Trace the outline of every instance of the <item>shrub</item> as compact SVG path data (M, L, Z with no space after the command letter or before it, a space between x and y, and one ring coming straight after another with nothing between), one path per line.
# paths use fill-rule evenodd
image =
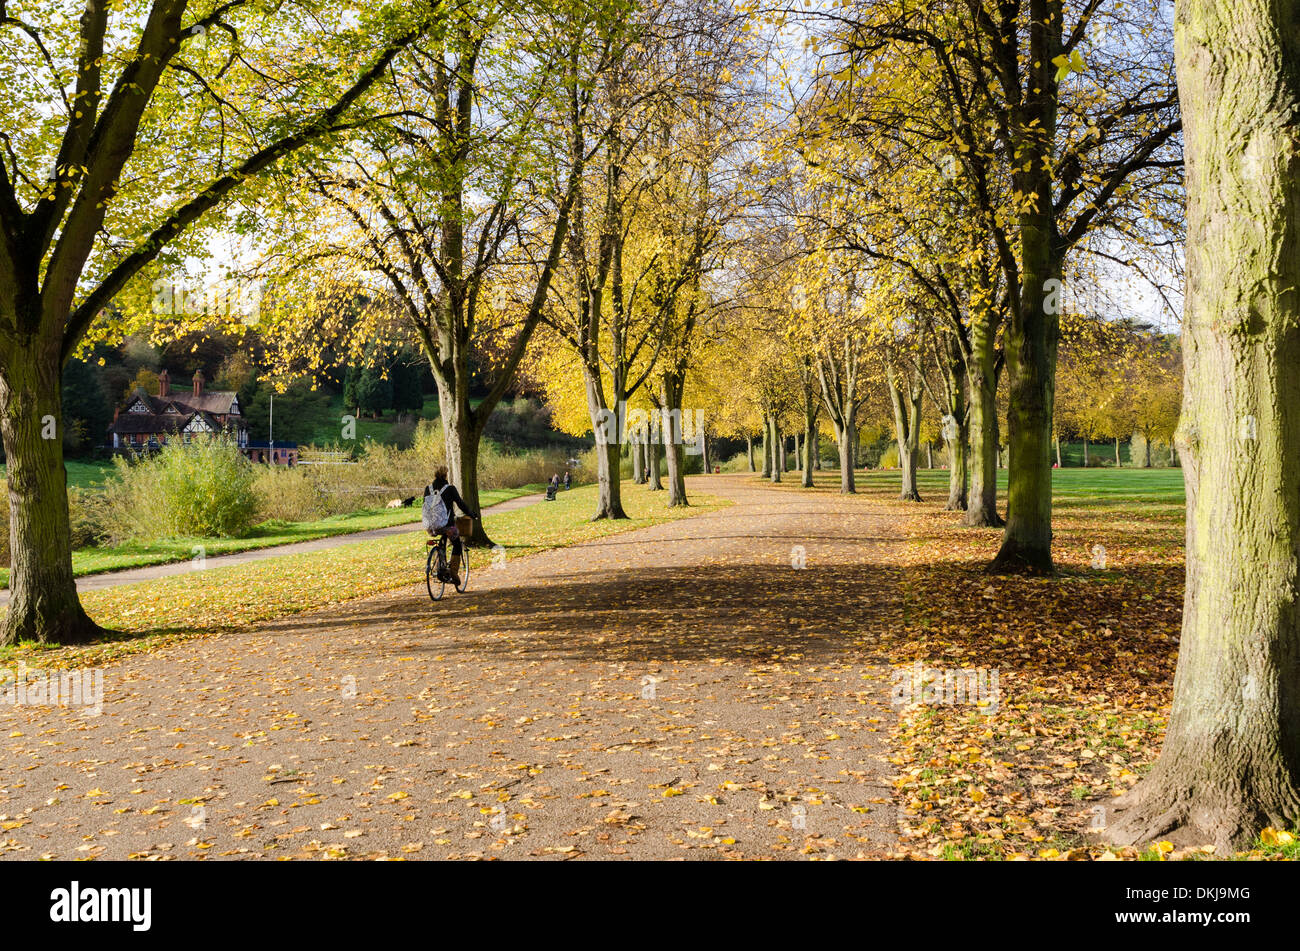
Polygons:
M71 535L71 546L74 550L99 545L107 538L107 515L104 504L103 493L96 491L89 491L74 487L68 491Z
M257 468L253 483L253 489L257 497L257 516L259 520L298 521L311 521L330 513L327 499L317 482L302 469L271 466Z
M413 446L417 425L416 420L409 415L403 415L390 427L388 439L394 445L401 449L409 449Z
M115 541L127 539L148 540L166 537L235 537L246 533L256 520L259 498L254 490L255 470L234 445L222 440L201 440L186 444L170 442L156 456L134 463L115 458L116 477L107 482L103 496L111 536Z
M88 492L74 487L68 491L68 498L72 548L77 549L99 544L105 537L105 516L101 496L96 492ZM8 490L6 481L0 479L0 566L9 568L11 561Z
M517 454L504 452L489 443L480 446L479 461L479 474L480 486L484 488L512 488L549 481L552 475L563 475L568 468L566 455L562 452L547 452L535 451ZM576 479L577 473L569 469Z
M747 450L743 450L721 463L723 473L749 472L749 460ZM761 447L755 446L754 464L756 469L761 469L762 452Z

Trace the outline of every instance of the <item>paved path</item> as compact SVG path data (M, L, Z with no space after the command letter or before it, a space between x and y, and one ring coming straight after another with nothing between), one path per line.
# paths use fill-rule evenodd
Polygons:
M742 476L691 478L690 488L734 498L730 507L477 571L469 593L432 604L417 587L124 659L104 669L105 699L98 717L68 707L0 707L0 858L279 858L810 858L874 856L894 848L896 826L883 754L893 710L871 636L898 611L887 521L870 499L769 488ZM806 570L792 568L793 540L806 546Z
M210 557L204 560L202 570L206 570L338 547L345 545L416 531L419 525L419 510L415 509L415 521L381 528ZM192 559L125 570L81 576L77 580L77 590L82 592L129 584L192 572L196 567ZM516 497L484 508L483 514L499 514L539 502L544 499L544 493ZM0 607L8 603L10 593L7 587L0 590Z

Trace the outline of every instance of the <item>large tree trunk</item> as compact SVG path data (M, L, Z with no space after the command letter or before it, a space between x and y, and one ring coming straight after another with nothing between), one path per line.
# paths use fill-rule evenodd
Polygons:
M966 465L967 443L966 427L958 423L951 438L944 439L949 461L949 493L944 509L948 511L963 511L967 508L968 489Z
M598 498L597 509L591 520L628 518L621 504L621 444L623 420L619 418L618 412L610 410L605 406L598 379L584 369L589 411L591 416L596 443Z
M468 401L440 400L441 405L448 410L441 416L449 478L471 511L481 513L477 463L482 434L482 425L467 413ZM477 547L493 547L494 543L487 535L481 521L476 521L473 533L467 544Z
M835 424L838 451L840 460L841 482L841 494L856 494L854 467L856 425L855 421L849 421L846 425Z
M1186 591L1172 709L1161 755L1146 778L1125 797L1109 836L1119 843L1141 843L1183 828L1189 840L1214 842L1222 850L1247 845L1264 825L1291 830L1300 819L1300 603L1296 598L1300 536L1300 262L1300 143L1295 129L1300 109L1300 0L1246 0L1228 5L1212 0L1178 0L1175 29L1180 94L1186 129L1188 216L1184 402L1177 438L1187 489Z
M1006 356L1009 379L1008 428L1008 515L1002 545L989 570L1000 573L1051 573L1052 499L1051 436L1059 317L1044 306L1042 289L1047 281L1060 279L1060 269L1052 254L1045 221L1037 234L1027 234L1022 223L1022 249L1025 288L1018 313L1012 317L1007 330Z
M970 483L965 524L972 527L1001 527L1004 523L997 510L998 445L996 393L997 387L995 327L991 310L971 320L971 355L969 379L970 414L967 428L970 448Z
M919 456L919 438L921 406L923 390L915 374L911 380L900 380L893 368L887 368L887 385L894 417L896 441L901 473L900 500L921 501L917 483L917 467Z
M784 454L783 437L780 431L778 418L774 415L768 419L769 433L769 440L772 447L773 460L770 480L774 483L781 483L782 475L784 468Z
M1014 188L1025 197L1017 211L1021 284L1004 333L1004 349L1009 387L1007 448L1008 452L1008 512L1001 547L989 570L1004 573L1052 573L1052 502L1051 449L1060 312L1064 302L1061 295L1062 257L1055 217L1052 163L1056 134L1056 101L1047 89L1025 102L1023 111L1016 119L1017 167L1012 176ZM1029 32L1030 47L1038 57L1051 48L1049 37L1060 8L1047 21ZM1031 75L1042 76L1051 66L1040 59L1027 67ZM1053 4L1044 2L1034 5L1045 13Z
M0 634L0 644L10 645L25 641L53 644L85 644L105 633L87 616L78 599L71 561L71 538L62 442L61 371L60 343L32 336L22 339L26 346L11 338L0 352L0 430L6 455L11 563L10 572L11 597Z
M814 466L814 460L818 453L818 438L816 413L805 413L804 449L802 479L802 487L813 487L815 483L813 478Z
M683 382L666 374L661 383L662 402L666 409L665 418L666 423L664 431L665 455L667 462L669 496L668 507L689 506L684 483L684 464L681 404L683 389Z
M949 494L945 506L946 511L963 511L967 508L968 498L967 466L968 409L966 400L967 380L966 364L959 347L950 334L949 355L945 367L951 404L949 418L943 421L941 432L947 450L949 463Z
M656 433L651 432L647 448L649 459L648 473L649 487L651 491L662 491L664 487L661 478L661 460L660 441Z
M747 434L746 439L747 446L746 449L748 465L748 471L752 473L756 471L753 440L752 435Z
M763 416L763 430L762 441L763 461L762 470L760 474L761 478L766 479L770 478L772 470L772 455L773 457L770 418L766 415Z
M640 485L646 482L645 462L646 450L644 432L638 432L632 436L632 459L634 483Z

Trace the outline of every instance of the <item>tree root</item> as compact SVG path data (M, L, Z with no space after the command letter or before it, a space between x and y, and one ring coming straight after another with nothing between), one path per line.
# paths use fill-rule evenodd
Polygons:
M1155 773L1115 802L1113 817L1100 837L1111 845L1140 847L1164 839L1183 846L1213 845L1218 856L1229 857L1238 851L1250 848L1263 827L1288 828L1300 818L1300 798L1293 789L1282 794L1283 802L1268 804L1244 789L1231 796L1212 793L1213 787L1201 776L1195 774L1180 779L1177 784Z

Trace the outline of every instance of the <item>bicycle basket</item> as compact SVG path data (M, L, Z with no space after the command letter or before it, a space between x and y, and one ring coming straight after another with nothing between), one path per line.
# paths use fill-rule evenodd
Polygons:
M455 521L458 532L462 539L468 540L472 537L473 531L473 519L469 516L458 516Z

